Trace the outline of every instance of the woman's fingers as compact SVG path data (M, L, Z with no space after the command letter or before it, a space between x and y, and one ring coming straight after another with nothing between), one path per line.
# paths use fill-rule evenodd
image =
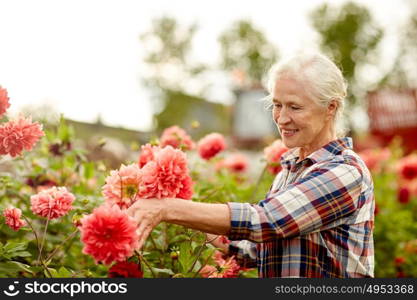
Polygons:
M138 248L141 249L146 240L151 232L153 228L152 226L148 226L147 228L146 226L140 238L139 237L139 241Z

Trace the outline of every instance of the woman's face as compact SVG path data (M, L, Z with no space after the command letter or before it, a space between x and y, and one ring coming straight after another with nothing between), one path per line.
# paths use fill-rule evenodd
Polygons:
M287 148L301 147L304 152L304 157L336 138L331 129L332 116L332 108L327 108L319 105L310 98L306 91L306 87L300 82L289 77L285 77L277 80L273 94L273 118L281 135L283 142Z

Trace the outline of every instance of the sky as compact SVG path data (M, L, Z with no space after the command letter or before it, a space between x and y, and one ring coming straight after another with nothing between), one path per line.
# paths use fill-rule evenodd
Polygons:
M211 64L219 63L219 46L217 39L220 33L238 19L246 18L251 20L279 50L282 57L298 50L317 46L318 37L309 24L308 13L322 2L339 5L346 1L300 0L284 1L262 0L252 1L222 0L200 1L178 0L174 1L154 0L150 1L126 0L0 0L0 85L8 90L11 104L10 114L15 115L24 107L39 107L63 113L65 117L79 121L94 122L99 118L107 125L139 130L149 130L152 125L152 110L150 92L140 84L144 74L142 45L139 36L150 29L152 19L163 16L173 16L181 23L188 25L196 21L200 25L193 44L194 59ZM357 0L368 7L378 23L386 30L382 59L389 61L396 53L397 31L407 18L407 0Z

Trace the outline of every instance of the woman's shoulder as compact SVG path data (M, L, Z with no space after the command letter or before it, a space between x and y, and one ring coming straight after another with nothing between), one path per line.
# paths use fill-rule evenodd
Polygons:
M342 170L340 171L346 170L354 172L352 173L357 173L356 175L361 177L371 183L372 179L371 174L362 158L352 149L347 148L342 151L336 155L330 157L326 160L322 161L315 166L311 166L314 168L324 168Z

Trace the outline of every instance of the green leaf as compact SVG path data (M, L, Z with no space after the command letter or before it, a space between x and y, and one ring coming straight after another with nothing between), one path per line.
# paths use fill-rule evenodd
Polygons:
M5 246L3 247L4 251L10 253L18 251L25 250L27 247L27 243L25 242L15 243L17 242L7 242Z
M19 262L13 261L9 261L7 262L0 262L0 273L3 273L13 275L21 271L27 272L32 274L32 272L29 265L24 264Z
M191 247L190 242L187 241L180 244L180 250L179 259L178 259L182 270L181 273L184 273L188 271L188 270L191 266L192 260L191 251Z
M59 278L69 278L73 276L72 272L66 269L65 267L61 266L58 271L57 276Z
M169 269L153 268L152 269L157 275L159 274L174 275L174 272L170 269Z
M49 274L45 269L44 271L44 275L49 278L60 278L59 277L57 270L53 268L47 268L49 272ZM52 277L51 276L52 274Z
M14 252L13 257L29 257L33 255L30 252L26 251L17 251L19 252Z
M86 179L89 179L93 177L95 172L94 169L94 163L92 162L88 162L83 164L84 171L84 175Z

